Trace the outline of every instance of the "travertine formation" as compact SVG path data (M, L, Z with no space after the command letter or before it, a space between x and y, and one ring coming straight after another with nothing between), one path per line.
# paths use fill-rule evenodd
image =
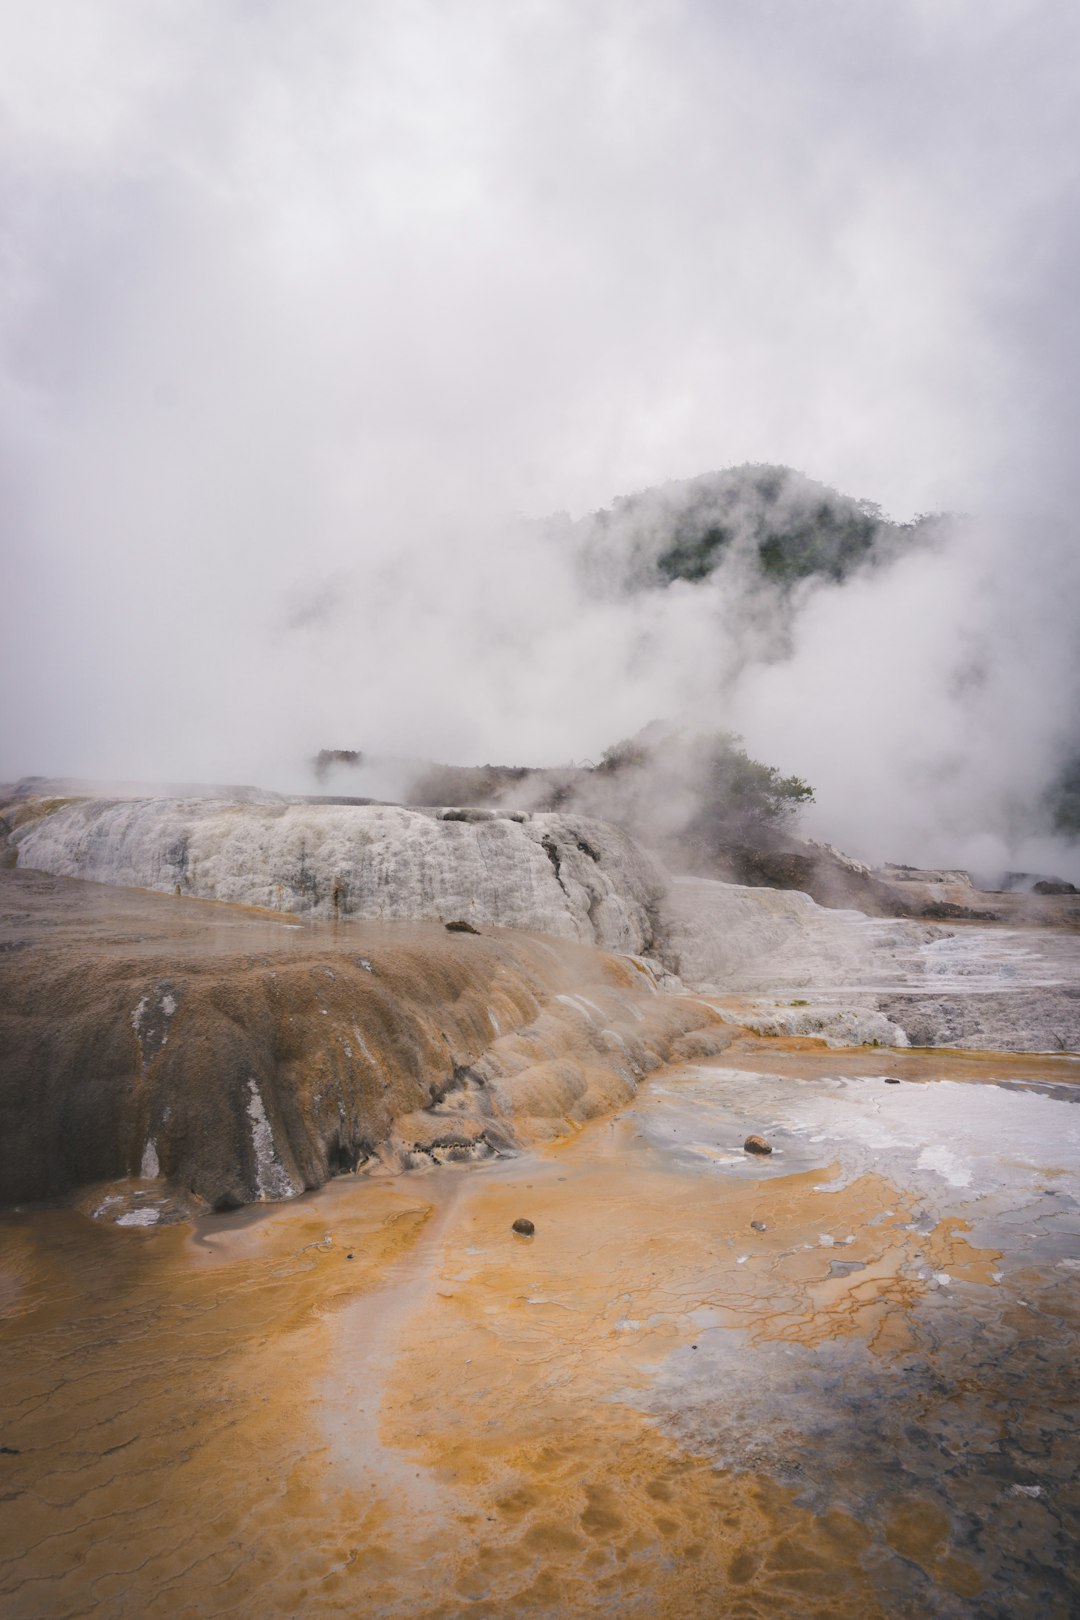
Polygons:
M211 799L85 800L40 806L41 814L28 814L10 835L19 866L73 877L266 907L308 916L438 920L531 929L608 949L648 954L653 945L653 910L666 881L658 867L617 828L584 817L460 810L429 811L393 806L223 802Z
M518 1141L558 1133L630 1099L639 1078L670 1057L720 1051L726 1041L719 1015L699 1000L662 994L643 959L508 931L476 936L429 923L321 923L18 871L0 872L0 1204L64 1196L93 1183L116 1183L93 1194L92 1211L129 1224L150 1224L195 1208L287 1199L343 1170L384 1172L511 1152ZM691 1048L679 1044L693 1029L703 1031Z
M967 924L944 926L824 908L796 891L743 887L690 877L673 882L660 910L659 929L666 961L685 982L740 998L739 1020L765 1035L818 1035L838 1044L945 1046L1006 1051L1080 1051L1080 933L1062 928L1016 928Z
M7 908L0 924L0 1129L4 1142L0 1202L62 1196L91 1183L131 1182L95 1195L94 1210L129 1225L148 1224L195 1207L287 1199L343 1170L388 1171L503 1152L626 1102L640 1077L671 1056L704 1056L723 1043L723 1019L767 1035L813 1035L837 1045L944 1045L1048 1052L1080 1050L1080 936L1060 930L936 926L822 908L803 893L668 877L620 831L575 816L188 799L39 801L21 803L8 825L19 868L2 875ZM670 995L682 982L724 1000L723 1005Z

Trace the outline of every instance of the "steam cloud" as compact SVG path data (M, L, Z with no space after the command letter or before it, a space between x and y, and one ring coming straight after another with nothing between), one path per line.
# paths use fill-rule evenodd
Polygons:
M320 748L361 748L367 757L546 763L591 756L656 717L742 731L752 752L814 782L818 801L807 828L864 855L979 866L1037 865L1077 876L1076 858L1043 842L1034 806L1078 739L1077 324L1074 303L1080 14L1068 3L902 0L888 7L633 0L279 5L44 1L5 12L0 68L3 218L0 426L8 546L1 605L6 703L0 771L315 787L305 765ZM626 492L747 460L788 463L900 516L943 507L968 514L948 537L839 586L806 586L789 623L771 624L734 564L709 583L627 595L584 587L566 511L576 518ZM389 765L346 791L394 794Z

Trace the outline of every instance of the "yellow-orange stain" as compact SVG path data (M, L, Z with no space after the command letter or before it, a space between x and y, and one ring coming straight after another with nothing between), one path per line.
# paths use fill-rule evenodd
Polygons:
M158 1617L401 1614L423 1620L590 1612L686 1617L874 1617L895 1612L869 1528L844 1511L815 1514L767 1471L729 1472L683 1445L635 1402L666 1358L710 1332L736 1332L746 1347L858 1337L881 1357L912 1347L917 1265L985 1283L997 1255L972 1247L959 1220L920 1235L904 1192L879 1173L839 1186L835 1167L757 1180L668 1168L641 1146L628 1120L597 1122L528 1159L486 1170L372 1182L345 1179L291 1206L155 1232L105 1230L70 1212L44 1212L0 1227L6 1414L3 1490L8 1493L0 1578L5 1603L24 1620L70 1613ZM899 1504L888 1521L888 1545L952 1594L973 1594L980 1578L950 1547L948 1520L934 1505ZM511 1232L520 1214L536 1223L532 1239Z
M912 1498L895 1505L886 1516L885 1534L889 1545L903 1557L916 1564L935 1581L958 1596L975 1597L985 1584L977 1569L968 1561L949 1551L948 1544L950 1528L948 1517L939 1506L929 1501Z

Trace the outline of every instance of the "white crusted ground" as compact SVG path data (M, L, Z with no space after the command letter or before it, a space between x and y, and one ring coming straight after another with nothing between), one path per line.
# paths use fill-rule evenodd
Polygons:
M834 1044L931 1045L1054 1052L1080 1050L1080 936L1062 929L928 924L823 908L805 894L688 878L674 881L661 912L661 929L669 957L685 983L751 998L738 1017L763 1034L821 1035Z
M189 800L90 800L63 806L17 832L18 865L62 875L261 906L315 916L444 920L533 929L619 951L642 953L652 948L651 909L665 881L659 870L626 836L607 824L561 815L469 818L389 806L279 805Z

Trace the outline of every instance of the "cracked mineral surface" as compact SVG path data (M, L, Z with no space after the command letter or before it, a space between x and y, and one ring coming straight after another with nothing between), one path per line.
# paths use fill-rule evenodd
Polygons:
M377 1181L347 1175L288 1205L204 1217L193 1226L122 1232L63 1209L7 1214L3 1224L6 1539L0 1581L6 1611L24 1616L346 1615L568 1614L1068 1617L1077 1607L1077 1275L1080 1252L1080 1088L1070 1059L840 1051L743 1035L716 1061L664 1069L620 1112L516 1158ZM751 1126L775 1144L768 1160L741 1152ZM537 1236L523 1244L510 1229L525 1214Z

